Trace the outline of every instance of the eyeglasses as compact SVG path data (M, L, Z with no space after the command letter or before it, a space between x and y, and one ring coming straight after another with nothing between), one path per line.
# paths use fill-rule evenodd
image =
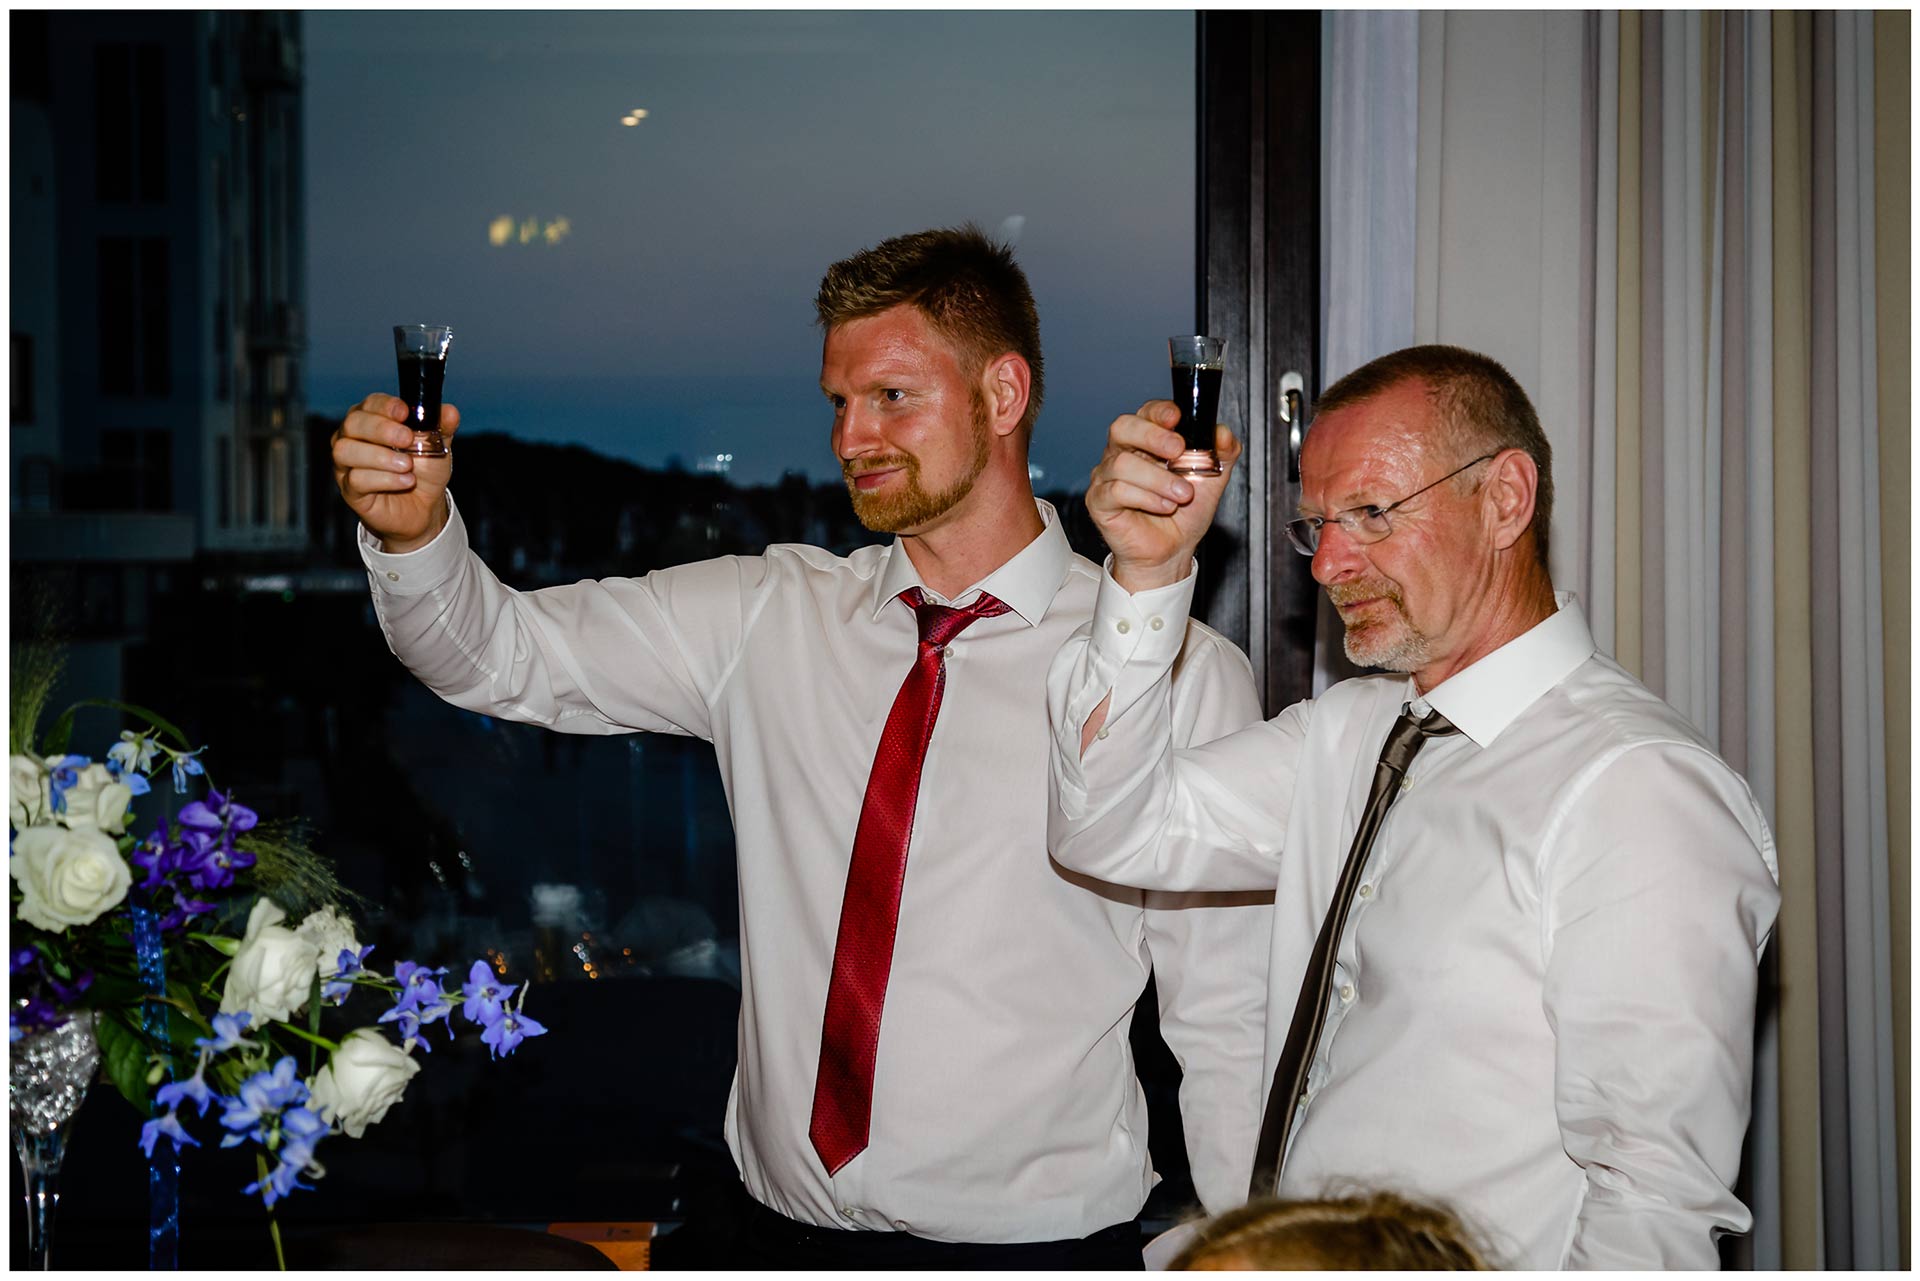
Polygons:
M1344 510L1330 517L1313 516L1297 518L1287 522L1285 528L1293 547L1302 555L1311 556L1316 553L1323 526L1330 522L1339 524L1350 538L1363 545L1377 543L1394 532L1388 515L1408 502L1444 482L1479 464L1497 457L1497 453L1482 455L1397 501L1386 506L1366 505Z

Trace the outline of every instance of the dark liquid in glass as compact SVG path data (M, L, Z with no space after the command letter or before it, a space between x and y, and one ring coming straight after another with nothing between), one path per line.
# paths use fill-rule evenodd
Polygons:
M1218 420L1218 403L1224 368L1175 363L1171 366L1173 397L1181 412L1180 431L1188 449L1212 451L1215 444L1215 426Z
M442 395L446 363L444 357L409 354L401 354L398 359L400 396L409 406L409 425L416 431L437 431L439 426Z

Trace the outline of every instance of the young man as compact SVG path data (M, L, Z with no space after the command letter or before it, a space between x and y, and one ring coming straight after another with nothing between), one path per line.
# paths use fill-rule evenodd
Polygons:
M1545 551L1552 490L1548 444L1525 394L1497 362L1453 347L1421 347L1379 358L1323 395L1303 453L1300 515L1287 530L1345 621L1348 657L1398 674L1356 678L1223 740L1183 749L1165 713L1171 653L1140 621L1184 622L1194 553L1225 482L1173 478L1163 464L1182 447L1163 403L1116 420L1087 502L1115 555L1095 618L1059 655L1049 681L1057 800L1053 851L1064 865L1126 884L1179 889L1277 887L1265 1069L1270 1086L1253 1190L1309 1198L1342 1181L1436 1199L1490 1232L1490 1254L1509 1267L1717 1267L1716 1237L1751 1224L1732 1191L1748 1116L1756 963L1779 904L1773 842L1747 786L1680 716L1597 651L1576 603L1552 590Z
M861 521L896 540L844 556L793 545L621 579L518 594L502 586L471 552L447 488L451 460L409 460L398 401L373 395L346 419L334 442L337 481L360 520L376 607L393 651L431 688L456 705L577 733L672 732L713 741L735 818L741 899L742 1003L739 1064L726 1129L745 1189L721 1226L694 1224L660 1241L660 1263L775 1267L1140 1267L1137 1215L1153 1180L1126 1029L1150 967L1157 975L1166 1036L1186 1071L1181 1098L1197 1188L1212 1209L1235 1203L1244 1189L1259 1112L1259 1045L1268 908L1194 903L1101 884L1048 865L1045 669L1061 642L1091 615L1100 572L1070 551L1054 511L1031 495L1026 456L1044 385L1037 317L1025 277L1009 255L969 228L892 239L830 268L815 302L825 333L820 385L833 409L832 443ZM1186 625L1169 717L1181 742L1212 738L1259 719L1247 660L1213 631Z

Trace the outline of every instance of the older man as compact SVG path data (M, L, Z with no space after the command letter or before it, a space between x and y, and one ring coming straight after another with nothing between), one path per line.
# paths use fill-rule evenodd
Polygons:
M1047 863L1046 664L1093 608L1099 569L1071 552L1054 510L1031 494L1026 457L1044 386L1037 313L1025 276L1007 251L969 229L895 237L829 268L815 303L824 334L820 387L831 409L831 441L859 518L895 540L841 556L802 545L532 592L509 591L470 550L447 489L451 460L408 458L401 402L375 395L347 417L333 444L337 483L367 531L361 543L382 628L396 653L434 691L459 706L581 734L668 731L714 743L736 827L743 987L739 1063L725 1131L744 1183L735 1199L659 1242L658 1263L773 1268L1140 1267L1138 1213L1154 1179L1128 1039L1129 1015L1153 968L1167 1039L1186 1070L1181 1099L1197 1189L1212 1209L1224 1208L1245 1182L1259 1110L1261 983L1269 908L1198 903L1090 882ZM1179 742L1215 737L1259 718L1246 657L1198 623L1179 630L1183 659L1170 714Z
M1050 677L1056 799L1051 848L1062 864L1121 883L1169 889L1277 887L1266 1048L1268 1099L1252 1191L1311 1197L1345 1184L1381 1185L1450 1203L1477 1224L1505 1265L1523 1267L1714 1267L1716 1237L1751 1224L1732 1191L1747 1121L1756 964L1779 905L1773 841L1749 789L1685 720L1597 650L1576 602L1552 589L1545 553L1551 494L1549 446L1523 391L1494 360L1437 345L1383 356L1327 389L1303 450L1301 509L1287 531L1344 620L1348 656L1391 673L1348 680L1264 723L1189 749L1170 734L1168 673L1192 588L1192 555L1225 483L1172 476L1163 463L1183 448L1167 404L1116 420L1087 501L1113 552L1094 619L1059 654Z

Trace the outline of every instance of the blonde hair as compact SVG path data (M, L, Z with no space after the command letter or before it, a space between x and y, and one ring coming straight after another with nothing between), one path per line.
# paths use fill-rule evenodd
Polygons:
M1169 1271L1219 1267L1235 1262L1250 1269L1383 1270L1493 1270L1459 1219L1452 1212L1389 1192L1372 1193L1313 1201L1258 1200L1207 1221L1183 1251L1169 1265Z
M993 242L971 223L958 228L935 229L891 238L832 265L825 273L815 300L817 322L828 330L849 321L871 317L903 304L915 307L959 351L969 377L977 375L987 362L1009 351L1022 357L1030 369L1028 404L1019 426L1029 439L1043 400L1044 374L1037 310L1027 278L1008 248Z

